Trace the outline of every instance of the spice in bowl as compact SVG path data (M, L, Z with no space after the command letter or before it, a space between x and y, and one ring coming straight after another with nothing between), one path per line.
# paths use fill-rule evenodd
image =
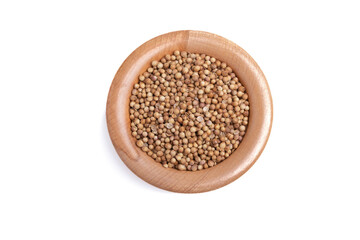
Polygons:
M175 51L172 55L166 55L159 61L154 60L146 72L140 75L131 92L130 103L131 134L136 140L136 145L143 151L166 168L173 168L183 171L197 171L215 166L230 156L239 146L246 132L249 119L250 106L245 87L240 83L239 79L233 71L227 64L205 54L199 54Z

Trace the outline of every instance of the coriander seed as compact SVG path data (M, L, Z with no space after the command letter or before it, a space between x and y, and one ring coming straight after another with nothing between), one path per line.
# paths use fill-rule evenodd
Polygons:
M227 64L207 55L176 50L160 59L152 61L144 73L140 75L131 92L130 101L130 122L131 134L136 141L136 145L149 156L166 168L172 168L182 171L197 171L213 167L225 160L238 148L246 133L250 116L250 108L249 97L245 88L231 68Z

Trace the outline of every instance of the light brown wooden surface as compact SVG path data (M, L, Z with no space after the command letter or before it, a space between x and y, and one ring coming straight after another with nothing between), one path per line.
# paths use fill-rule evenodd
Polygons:
M150 40L139 47L126 59L116 74L109 91L106 114L109 133L114 146L119 156L132 172L150 184L169 191L188 193L204 192L219 188L237 179L249 169L259 157L265 146L270 133L272 122L272 99L268 84L262 71L253 59L241 48L232 42L215 34L198 31L179 31L165 34ZM195 53L204 53L226 62L235 72L248 92L251 109L248 128L245 136L238 148L231 156L215 167L195 172L167 169L139 149L135 144L135 139L130 135L129 100L132 88L139 75L149 67L152 60L158 60L165 55L173 52L175 50L182 50Z

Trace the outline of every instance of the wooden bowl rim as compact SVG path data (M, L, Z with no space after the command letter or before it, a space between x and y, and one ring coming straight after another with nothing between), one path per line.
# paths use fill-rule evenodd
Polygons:
M147 41L131 53L118 70L110 87L107 103L106 114L108 129L112 142L119 156L132 172L145 181L155 186L169 191L187 193L194 193L210 191L226 185L243 175L256 161L262 152L268 140L271 131L273 116L273 109L271 93L265 77L260 68L247 52L234 43L218 35L202 31L184 30L164 34ZM159 58L177 49L184 50L204 49L208 46L210 52L217 47L226 52L231 52L234 56L228 56L228 60L234 59L234 62L226 61L238 75L250 76L240 80L245 86L249 94L250 107L255 100L258 109L254 117L251 107L248 129L243 141L235 152L223 162L214 167L196 172L180 171L173 169L166 169L138 148L135 144L135 139L131 136L129 122L129 98L132 87L138 76L149 66L151 61ZM222 60L220 52L218 48L214 53L202 52ZM234 66L235 63L243 69L239 74ZM256 116L256 126L252 126L252 120ZM251 88L256 90L251 94Z

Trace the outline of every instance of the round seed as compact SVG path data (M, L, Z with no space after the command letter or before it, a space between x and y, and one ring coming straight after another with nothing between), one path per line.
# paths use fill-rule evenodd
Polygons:
M250 108L249 97L244 86L239 81L232 69L225 63L204 54L195 54L177 50L159 59L153 60L145 72L140 75L131 92L129 106L131 135L136 139L136 145L149 156L166 168L172 168L182 171L198 171L216 166L232 154L239 146L246 132L250 114Z

